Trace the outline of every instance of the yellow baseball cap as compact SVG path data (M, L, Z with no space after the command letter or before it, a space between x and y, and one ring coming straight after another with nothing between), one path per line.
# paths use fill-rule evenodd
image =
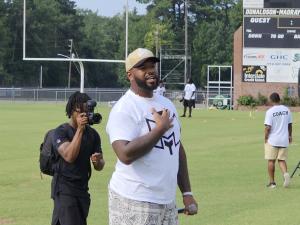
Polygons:
M160 61L159 60L156 56L155 58L154 54L149 50L144 48L138 48L129 54L125 62L126 70L127 73L130 69L143 65L144 62L149 60L155 62L155 63Z

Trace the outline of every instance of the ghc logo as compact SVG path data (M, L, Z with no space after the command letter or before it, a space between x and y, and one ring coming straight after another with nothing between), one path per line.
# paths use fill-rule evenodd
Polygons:
M288 60L288 55L271 55L270 58L272 60Z

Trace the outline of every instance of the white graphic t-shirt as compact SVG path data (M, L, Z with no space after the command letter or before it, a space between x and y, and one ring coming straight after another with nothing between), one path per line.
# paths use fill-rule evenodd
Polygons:
M170 110L170 117L173 117L173 127L168 130L149 153L138 159L129 165L124 164L118 159L109 185L112 190L124 197L135 200L151 202L161 204L168 204L175 200L177 184L177 176L179 165L180 128L177 112L172 102L168 99L160 95L155 95L151 98L144 98L137 95L130 90L115 104L110 113L106 129L111 143L117 140L124 140L131 141L150 132L156 126L150 108L154 108L157 112L161 112L164 108Z
M193 83L191 84L186 84L184 90L184 99L187 100L194 100L195 98L195 92L194 94L192 93L196 91L196 88L194 84Z
M289 145L288 128L288 124L292 122L292 118L290 110L285 106L281 105L276 105L272 107L266 112L264 124L267 125L271 126L271 130L269 135L268 142L270 145L280 147L286 147Z

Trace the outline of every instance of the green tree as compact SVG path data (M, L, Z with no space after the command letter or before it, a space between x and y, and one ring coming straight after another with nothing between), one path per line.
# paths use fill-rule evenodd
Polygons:
M0 41L0 84L7 83L9 83L10 76L7 74L5 68L4 69L5 63L6 53L8 50L9 49L10 35L7 24L6 13L5 2L1 1L3 2L0 2L0 34L1 32Z
M197 85L206 86L206 66L210 64L232 64L232 47L233 33L242 24L242 0L135 0L141 3L147 4L147 15L138 15L136 9L129 13L129 31L128 48L129 52L138 47L146 47L155 52L157 47L167 45L174 48L184 44L185 3L188 3L188 37L192 58L192 69L191 74ZM57 57L58 53L70 56L69 40L73 39L73 52L81 58L125 59L125 14L119 14L113 17L104 17L90 11L84 11L75 9L75 1L67 0L26 0L27 7L26 57ZM23 17L23 6L22 1L0 1L0 86L34 86L38 85L39 66L43 64L44 86L58 86L63 87L67 85L68 63L64 62L41 62L23 61L23 45L22 41ZM105 63L84 63L86 75L85 87L123 87L128 86L123 64ZM72 66L72 79L71 86L79 87L80 77L74 66ZM163 62L168 63L171 67L173 62Z
M129 12L129 16L128 45L128 53L139 47L145 47L147 43L146 44L147 40L145 40L147 32L151 31L151 27L153 22L151 17L137 15L137 13L135 10L131 12ZM121 86L128 87L129 85L126 75L125 70L125 66L123 65L118 65L118 71L117 69L118 79L118 84ZM119 48L118 55L119 58L125 58L125 51L124 53L125 45L125 29L123 29L121 35ZM125 25L125 15L124 13L121 17Z
M192 34L193 45L192 49L193 69L193 74L197 74L196 78L201 85L205 87L206 83L207 65L217 64L218 65L232 65L233 39L233 32L240 26L242 19L242 9L241 11L242 1L230 0L214 0L212 1L201 1L199 5L194 0L192 4L191 9L195 19L193 23L195 25Z
M124 31L123 21L120 16L116 16L112 18L102 17L90 11L85 11L81 13L84 15L84 25L82 28L82 33L85 35L81 43L79 43L80 47L79 52L81 58L121 59L120 58L124 59L125 53L120 56L119 51L119 46L122 36L125 32ZM112 87L117 86L117 69L114 63L96 63L91 64L86 64L87 84L90 87Z
M172 45L184 44L184 3L188 2L188 25L189 43L192 55L192 76L198 85L206 86L206 67L210 64L231 64L232 60L232 47L233 33L237 27L241 24L242 14L241 8L242 4L242 0L190 0L186 1L182 0L137 0L138 2L149 4L148 8L148 14L165 24L166 20L171 25L170 27L176 36L172 41Z

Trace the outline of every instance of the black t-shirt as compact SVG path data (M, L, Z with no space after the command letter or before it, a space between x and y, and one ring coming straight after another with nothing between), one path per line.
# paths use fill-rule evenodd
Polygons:
M77 158L73 163L69 163L65 161L61 156L59 160L58 172L54 178L58 177L57 178L56 182L52 181L52 194L59 193L75 196L79 196L84 197L89 196L88 191L88 181L90 177L91 173L91 167L90 156L94 153L98 152L102 152L101 147L101 142L100 137L96 130L87 125L82 136L80 150L79 154ZM53 143L55 151L55 154L59 155L58 149L61 144L65 142L71 142L77 130L70 125L66 123L61 125L55 130L54 134Z

